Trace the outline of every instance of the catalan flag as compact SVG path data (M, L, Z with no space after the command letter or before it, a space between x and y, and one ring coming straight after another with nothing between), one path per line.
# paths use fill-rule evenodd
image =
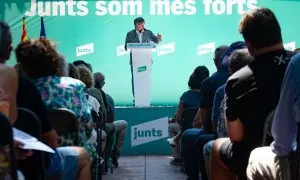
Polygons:
M22 37L21 38L21 42L23 42L27 40L27 36L26 25L25 17L24 16L22 22L23 28Z
M40 35L40 39L46 39L46 35L44 23L44 19L45 18L41 17L41 26Z

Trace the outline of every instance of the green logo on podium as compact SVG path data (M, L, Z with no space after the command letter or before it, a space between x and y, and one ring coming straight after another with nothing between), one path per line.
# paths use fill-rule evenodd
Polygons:
M143 72L147 70L147 66L140 66L139 68L138 66L137 72L140 72L138 73Z

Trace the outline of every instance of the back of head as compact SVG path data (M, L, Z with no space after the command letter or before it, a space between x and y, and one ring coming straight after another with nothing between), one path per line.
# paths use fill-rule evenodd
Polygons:
M70 63L68 63L69 77L76 79L80 79L80 75L78 69L74 64Z
M80 79L86 86L86 88L92 88L94 85L94 81L93 76L91 72L88 68L81 66L77 67L78 68L79 76L80 74Z
M5 60L9 59L11 52L12 48L11 47L12 41L12 37L9 25L6 22L0 21L0 60L4 61L2 63L6 62L3 60Z
M62 76L66 69L65 63L65 59L61 56L58 53L53 46L50 41L42 39L36 40L28 40L19 44L16 49L16 59L25 74L31 78L37 78L54 75L58 76Z
M77 60L72 63L77 67L80 66L84 66L90 70L92 72L93 72L91 64L88 63L82 60Z
M96 88L101 90L105 83L105 76L100 72L96 72L95 74L94 72L94 76L95 86L94 84L95 88Z
M222 69L226 69L227 72L228 68L228 60L232 53L237 50L240 49L244 49L246 46L245 42L241 41L235 41L237 42L233 42L226 51L226 52L223 53L221 57L220 57L222 62L221 67Z
M214 53L215 53L214 61L217 69L219 69L222 63L222 61L221 56L226 52L229 47L226 45L222 45L216 48Z
M207 67L205 66L198 66L191 75L188 82L188 87L189 85L190 89L200 89L202 81L208 77L209 75L209 71Z
M228 62L228 66L230 74L232 74L239 70L250 63L253 59L249 52L246 48L242 49L239 49L234 51L229 58Z
M249 50L252 55L254 53L250 51L256 50L278 44L278 43L282 43L281 29L278 21L275 15L270 9L266 8L259 8L247 12L243 15L239 25L239 31L243 36L247 44Z

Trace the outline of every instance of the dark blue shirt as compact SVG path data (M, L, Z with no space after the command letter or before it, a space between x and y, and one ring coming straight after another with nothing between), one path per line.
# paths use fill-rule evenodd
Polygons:
M184 93L183 94L180 99L180 101L183 105L184 110L192 108L199 108L200 106L200 91L194 90L189 90Z
M221 103L224 98L225 94L225 84L223 85L217 89L214 99L213 103L212 116L212 122L217 125L218 122L220 117L220 109Z
M115 107L113 98L109 95L107 94L105 94L106 98L107 106L107 122L112 123L114 120L114 113Z

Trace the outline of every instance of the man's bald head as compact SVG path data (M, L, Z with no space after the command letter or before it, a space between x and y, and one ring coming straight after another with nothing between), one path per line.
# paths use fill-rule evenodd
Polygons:
M105 83L105 77L101 72L98 72L94 73L94 78L95 86L94 84L95 88L100 89L102 89Z

